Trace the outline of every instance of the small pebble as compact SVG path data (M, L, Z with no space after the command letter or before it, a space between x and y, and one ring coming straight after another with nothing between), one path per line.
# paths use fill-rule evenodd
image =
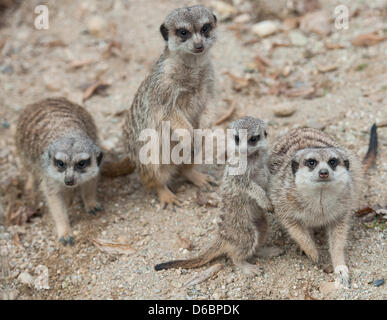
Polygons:
M373 283L374 286L377 287L382 286L384 283L385 282L384 279L377 279L379 280L374 280Z
M13 67L9 65L0 65L0 72L4 74L12 74L13 72Z
M4 120L1 122L2 127L6 129L8 129L10 126L9 122L8 122Z
M275 33L278 31L278 24L274 21L266 20L268 21L263 21L256 24L252 26L252 32L256 34L261 37L265 37Z
M284 103L276 105L273 108L274 115L278 117L288 117L295 113L296 109L294 106L288 103Z
M32 285L34 281L33 277L27 272L22 272L18 277L19 282L26 285L31 286L33 286Z

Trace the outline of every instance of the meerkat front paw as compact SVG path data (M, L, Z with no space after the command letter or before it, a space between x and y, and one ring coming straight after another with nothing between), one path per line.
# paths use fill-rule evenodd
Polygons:
M318 263L319 259L319 254L317 250L318 249L312 248L300 248L301 255L303 253L315 263Z
M92 215L96 215L96 213L104 210L104 209L102 205L98 203L93 203L95 204L89 205L84 206L86 207L86 211L90 214Z
M336 265L334 272L336 276L336 280L335 283L337 287L351 288L350 287L350 279L348 267L345 265L338 265L337 267Z
M268 247L263 247L257 250L257 256L266 258L270 258L282 255L284 253L284 249L278 247L272 246L266 246Z
M202 173L193 169L189 170L187 170L183 173L186 178L192 183L196 186L200 188L204 188L208 189L212 186L217 186L217 184L212 176L205 174Z
M169 205L173 206L174 205L179 205L180 203L177 197L174 193L170 191L168 187L162 187L157 190L157 193L160 201L163 208L164 209Z
M239 267L241 268L241 269L244 274L248 276L262 276L264 272L262 267L257 265L249 264L245 264Z
M65 246L68 244L71 246L73 246L75 242L74 237L71 235L67 236L63 236L59 238L61 239L59 239L61 243Z

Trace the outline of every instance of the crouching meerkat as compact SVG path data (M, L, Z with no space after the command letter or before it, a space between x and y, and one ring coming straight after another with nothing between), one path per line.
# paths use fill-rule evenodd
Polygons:
M242 269L245 274L254 275L262 273L262 267L249 263L248 259L254 256L255 254L268 257L276 256L282 253L281 249L273 247L264 247L268 229L268 225L265 213L273 209L266 193L269 176L268 162L269 158L266 128L264 121L251 117L244 117L233 122L230 127L233 131L235 142L234 146L239 144L239 150L236 157L240 160L243 152L247 159L246 169L243 173L236 175L231 175L230 170L235 162L235 158L229 158L224 173L221 188L221 195L220 208L221 212L216 239L204 253L193 259L172 261L155 265L155 271L172 268L197 268L217 258L225 255L232 259L233 263ZM246 129L247 137L245 145L241 142L240 129Z
M16 131L16 146L20 158L28 177L26 188L27 193L34 193L39 184L55 223L59 239L65 245L74 243L67 211L74 195L80 192L86 211L92 214L103 209L96 199L96 188L103 154L97 143L97 129L91 115L82 107L63 98L50 98L27 106L19 118Z
M313 228L324 227L328 230L329 248L334 271L337 276L337 282L345 286L349 286L350 277L345 258L345 248L351 209L357 207L362 176L362 170L360 160L353 154L338 143L326 133L312 128L300 128L292 130L287 134L278 138L273 145L270 160L270 169L269 196L275 209L275 215L289 234L298 244L308 257L316 263L320 257L311 233Z
M157 132L161 143L171 143L171 149L176 142L162 140L161 128L163 121L169 121L171 133L176 129L187 129L193 138L193 130L199 127L200 120L209 99L213 96L214 84L213 68L209 56L209 51L216 39L216 18L211 11L202 6L196 6L176 9L169 14L160 28L161 35L167 43L164 51L147 78L142 82L126 115L123 130L124 144L131 163L138 168L142 182L147 188L156 190L159 198L163 205L178 203L176 195L169 189L168 184L175 174L179 174L197 186L204 187L213 182L212 178L195 170L192 164L162 164L161 145L154 146L155 152L160 155L159 160L160 164L151 163L146 165L139 160L139 151L145 143L139 140L140 134L144 129L153 129ZM189 148L194 144L190 140L190 146L183 146Z

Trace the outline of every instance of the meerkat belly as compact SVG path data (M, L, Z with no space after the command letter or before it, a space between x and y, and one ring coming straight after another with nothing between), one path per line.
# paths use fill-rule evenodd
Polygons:
M205 100L202 93L198 92L189 92L191 93L183 94L179 99L179 105L183 114L191 124L194 129L199 128L200 119L205 108Z
M247 206L247 209L249 213L249 216L252 222L253 229L252 236L254 240L252 244L251 251L251 255L255 253L263 242L266 233L267 225L266 218L265 220L264 214L265 214L262 208L260 208L254 200L249 199Z
M313 190L313 194L303 194L302 199L304 206L304 210L300 213L300 217L306 225L313 227L318 227L326 225L330 223L343 215L346 210L346 206L343 207L345 200L342 193L326 188L318 188L320 189Z

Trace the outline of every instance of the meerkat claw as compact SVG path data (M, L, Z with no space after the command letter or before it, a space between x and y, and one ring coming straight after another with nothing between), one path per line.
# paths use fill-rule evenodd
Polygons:
M74 236L70 236L66 237L62 237L59 239L61 243L65 246L68 244L71 246L73 246L75 242L74 238L72 237Z
M98 204L94 207L93 207L87 211L90 214L94 216L98 213L97 212L105 211L104 210L104 209L102 205Z
M336 279L335 284L339 287L350 288L350 282L349 271L346 265L340 265L335 268Z

